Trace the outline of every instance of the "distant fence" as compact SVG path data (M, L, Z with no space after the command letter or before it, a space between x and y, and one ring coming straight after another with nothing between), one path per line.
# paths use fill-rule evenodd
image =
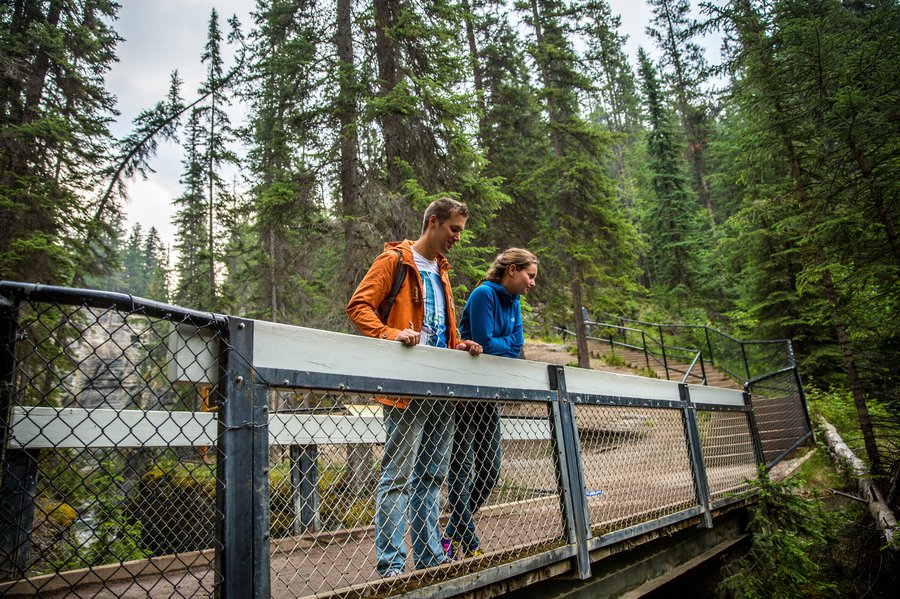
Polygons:
M0 596L103 596L348 597L414 590L427 597L448 596L571 558L582 578L590 574L590 551L690 518L711 527L713 510L740 500L759 464L772 463L810 435L798 378L785 372L752 382L745 392L435 349L187 310L120 294L0 282L0 440L3 453L0 510ZM483 552L454 562L385 579L376 573L373 530L376 492L386 432L379 396L412 397L427 409L499 414L502 461L486 502L475 518ZM439 499L445 524L448 502L445 488Z
M705 365L716 367L736 381L745 382L790 367L797 368L790 339L760 340L741 340L706 325L668 324L649 322L604 313L592 320L585 309L584 317L591 339L613 346L630 349L644 354L648 368L653 364L662 367L667 379L680 379L686 376L691 382L702 382L706 372L699 374ZM695 370L684 369L684 365L690 363L699 354L700 358Z

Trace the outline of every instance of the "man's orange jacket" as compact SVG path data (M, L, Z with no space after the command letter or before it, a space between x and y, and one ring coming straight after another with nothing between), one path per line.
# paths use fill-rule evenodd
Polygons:
M405 240L401 242L389 242L385 244L385 251L377 257L353 294L346 309L346 313L355 326L365 335L387 340L394 340L401 330L408 328L421 331L424 319L424 301L421 275L415 265L411 247L413 242ZM459 342L455 312L448 272L451 266L444 256L439 254L437 258L444 290L447 316L447 347L453 349ZM389 296L399 261L396 249L401 251L404 262L409 265L406 278L403 282L394 302L386 324L378 318L376 311ZM382 403L398 407L407 407L410 398L375 398Z

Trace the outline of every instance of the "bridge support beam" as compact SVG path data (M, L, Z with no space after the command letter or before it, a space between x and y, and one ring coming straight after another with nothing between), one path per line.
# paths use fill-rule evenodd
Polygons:
M576 580L555 578L528 587L526 591L528 599L598 599L622 597L636 598L645 595L730 549L738 550L738 545L749 536L745 531L746 512L742 509L733 511L717 518L713 528L688 528L671 535L659 535L656 539L623 551L621 547L608 547L591 552L592 566L590 580Z
M24 577L29 566L29 557L37 480L38 450L9 449L9 442L13 407L15 403L15 351L18 332L18 302L0 295L0 459L0 542L0 580Z
M216 590L218 599L268 599L270 595L268 413L268 387L260 381L252 367L254 330L253 321L235 318L229 320L229 350L220 386L222 395L219 416L216 502L220 518L217 539L216 571L221 580Z
M580 443L574 407L567 393L563 366L548 365L549 373L550 387L557 391L557 401L553 401L550 406L552 427L552 437L557 457L560 485L560 495L564 517L564 521L569 543L576 545L577 576L582 579L590 577L590 561L588 551L588 541L591 536L589 515L586 501L583 465L581 459Z
M679 383L679 393L684 404L683 409L685 432L698 502L703 509L703 513L701 517L701 525L708 528L712 527L711 503L708 479L703 456L701 439L696 414L696 409L691 401L688 386L684 383Z

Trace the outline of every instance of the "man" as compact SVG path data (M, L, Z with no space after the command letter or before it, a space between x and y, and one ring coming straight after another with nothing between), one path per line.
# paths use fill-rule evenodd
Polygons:
M414 564L416 568L436 566L449 560L441 543L439 494L447 472L453 436L453 405L449 402L411 398L377 398L383 405L386 439L376 497L375 543L378 572L387 578L403 574L407 555L405 540L408 510ZM356 327L365 335L400 342L407 346L423 345L451 348L479 355L483 349L476 342L459 340L448 272L450 266L444 256L459 240L468 218L468 208L452 198L441 198L429 205L424 214L422 232L418 240L386 243L384 251L374 262L349 301L347 314ZM410 267L392 304L386 305L401 261Z

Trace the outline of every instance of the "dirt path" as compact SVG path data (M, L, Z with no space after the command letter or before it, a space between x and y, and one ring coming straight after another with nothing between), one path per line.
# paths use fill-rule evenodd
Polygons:
M564 366L577 366L578 357L568 349L572 346L536 341L526 340L524 348L525 359ZM633 375L638 374L635 370L625 366L615 367L610 366L600 359L591 358L591 368L595 370Z

